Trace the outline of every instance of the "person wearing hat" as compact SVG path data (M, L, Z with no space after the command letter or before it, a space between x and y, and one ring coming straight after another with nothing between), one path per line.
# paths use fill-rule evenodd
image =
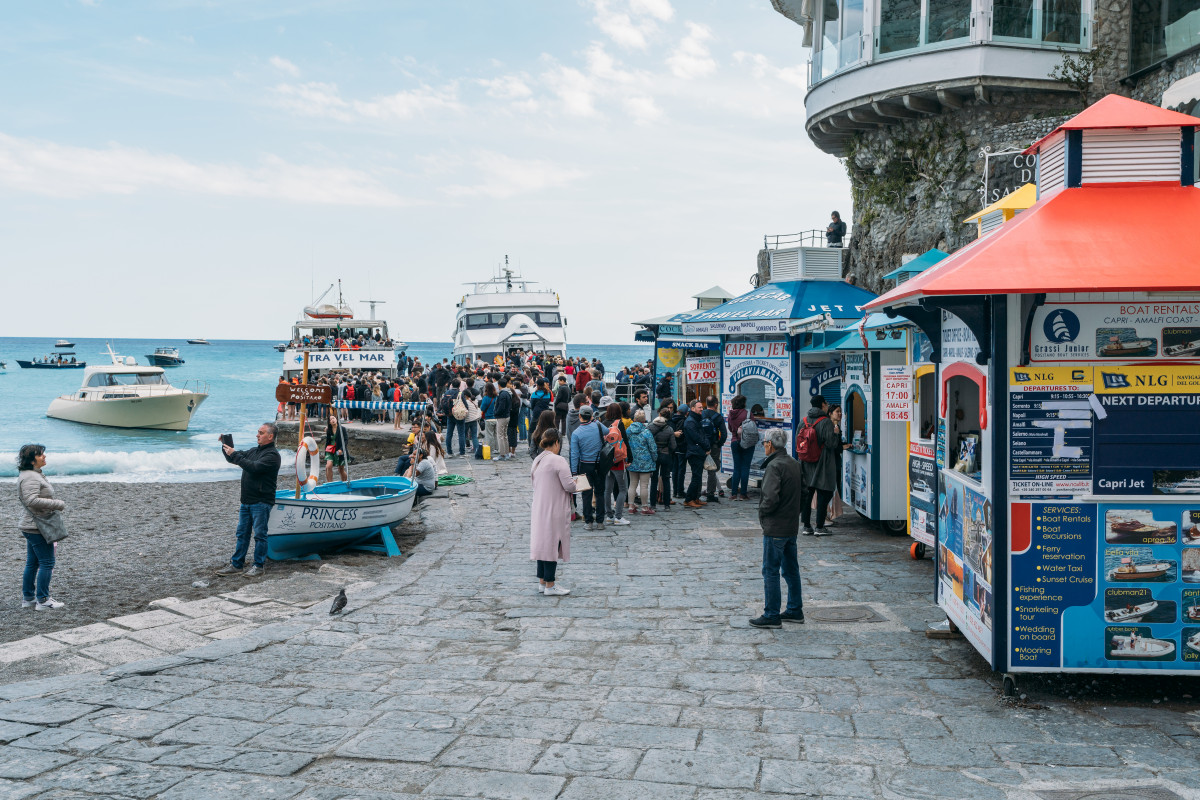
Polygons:
M575 476L584 475L591 486L582 492L582 503L586 530L604 530L604 521L602 516L597 522L593 503L594 491L604 491L606 475L598 475L597 464L604 442L605 428L593 419L593 407L585 405L579 408L579 425L571 436L570 455L571 474Z

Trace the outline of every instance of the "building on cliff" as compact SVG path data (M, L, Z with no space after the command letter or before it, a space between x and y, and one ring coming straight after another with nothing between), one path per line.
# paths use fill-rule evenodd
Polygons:
M951 252L976 238L979 226L962 221L1036 177L1036 160L1021 151L1099 97L1113 92L1192 114L1200 107L1200 0L771 0L777 11L800 26L799 38L810 53L806 101L806 133L821 150L845 159L854 201L852 233L845 265L846 275L865 288L882 291L882 276L902 262L903 256L936 247Z

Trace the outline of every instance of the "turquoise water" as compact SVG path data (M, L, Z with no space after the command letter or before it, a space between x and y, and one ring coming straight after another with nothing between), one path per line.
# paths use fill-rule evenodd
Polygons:
M53 340L38 338L0 338L0 361L7 362L6 374L0 374L0 406L8 420L0 429L0 480L16 477L15 453L23 443L36 442L48 447L47 473L65 480L99 480L143 482L224 480L238 475L222 458L217 442L218 435L231 432L238 447L252 445L257 425L274 418L274 390L282 365L282 354L273 350L274 341L211 340L210 346L186 344L183 340L112 339L112 347L119 355L134 356L140 364L148 363L145 356L159 346L177 346L186 364L166 370L168 380L176 386L191 381L207 382L209 397L194 415L188 432L177 432L102 428L47 418L44 413L52 398L78 390L84 370L51 370L19 369L15 359L37 359L53 351ZM650 345L576 345L567 347L571 356L598 357L614 374L621 366L645 361L653 355ZM91 364L107 363L105 339L74 339L76 357ZM428 363L450 355L451 343L409 343L408 353Z

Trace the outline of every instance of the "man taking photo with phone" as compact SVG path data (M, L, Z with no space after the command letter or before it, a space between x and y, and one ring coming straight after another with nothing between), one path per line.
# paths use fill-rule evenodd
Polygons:
M237 452L227 441L222 440L222 448L226 460L242 469L239 512L235 549L229 564L216 571L217 575L231 575L239 572L246 578L264 575L267 552L267 530L269 515L274 503L281 458L275 446L276 426L272 423L263 423L256 433L257 447ZM254 565L242 573L252 532L254 537Z

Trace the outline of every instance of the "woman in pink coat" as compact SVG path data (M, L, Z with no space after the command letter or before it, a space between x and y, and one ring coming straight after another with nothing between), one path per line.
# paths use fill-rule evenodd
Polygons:
M545 431L539 444L541 451L531 466L533 490L531 513L531 560L537 561L537 576L540 582L539 591L547 596L560 596L569 594L570 590L555 583L557 561L569 561L571 501L576 485L567 462L560 454L561 441L557 430L552 428Z

